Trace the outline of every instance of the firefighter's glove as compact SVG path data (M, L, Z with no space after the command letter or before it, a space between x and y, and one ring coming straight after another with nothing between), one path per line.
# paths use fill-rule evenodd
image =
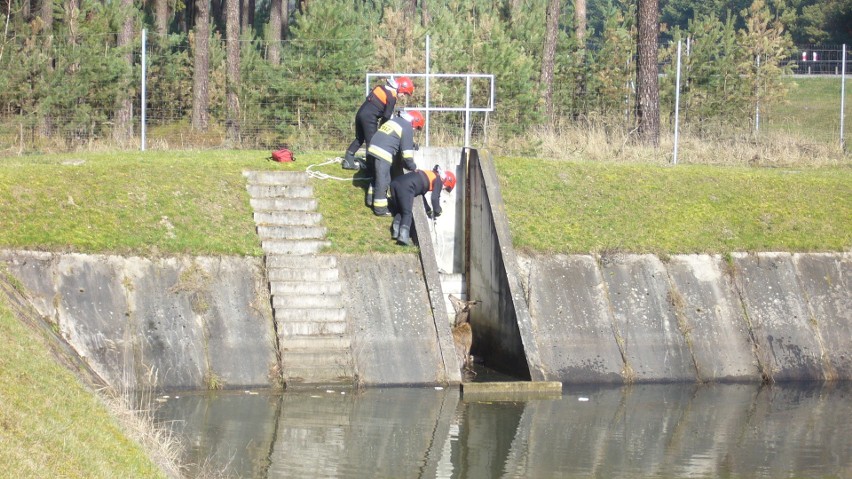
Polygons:
M419 145L416 141L413 145L413 149L416 151L420 150L419 149Z

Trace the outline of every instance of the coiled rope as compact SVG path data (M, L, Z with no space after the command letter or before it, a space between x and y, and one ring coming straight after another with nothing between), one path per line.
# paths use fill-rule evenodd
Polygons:
M309 165L306 169L306 172L310 178L313 178L325 180L352 181L368 181L373 178L368 177L341 177L335 176L319 171L314 170L313 168L328 165L333 163L342 164L343 158L339 157L334 157L336 158L331 158L324 162Z

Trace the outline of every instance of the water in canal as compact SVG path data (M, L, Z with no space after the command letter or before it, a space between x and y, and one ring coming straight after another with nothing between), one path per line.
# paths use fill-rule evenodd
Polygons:
M564 387L561 398L521 400L494 400L487 397L465 398L457 388L404 388L273 393L238 391L208 395L171 393L158 399L155 417L174 432L186 448L185 462L208 471L225 471L229 477L272 478L576 478L852 478L852 383L832 384L718 385L635 385L624 387Z

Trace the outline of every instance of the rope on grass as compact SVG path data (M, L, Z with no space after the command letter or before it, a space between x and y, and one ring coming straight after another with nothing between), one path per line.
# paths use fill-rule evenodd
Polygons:
M328 165L334 163L341 164L343 160L340 156L339 157L331 158L324 162L309 165L306 169L306 172L310 178L313 178L326 180L349 181L362 181L366 180L368 181L372 178L362 177L341 177L335 176L322 172L314 170L313 168Z

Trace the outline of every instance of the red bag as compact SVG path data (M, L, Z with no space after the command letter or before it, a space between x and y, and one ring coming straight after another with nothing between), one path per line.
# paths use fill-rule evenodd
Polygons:
M290 150L286 148L281 149L277 150L272 153L272 160L278 162L291 162L295 161L293 154Z

